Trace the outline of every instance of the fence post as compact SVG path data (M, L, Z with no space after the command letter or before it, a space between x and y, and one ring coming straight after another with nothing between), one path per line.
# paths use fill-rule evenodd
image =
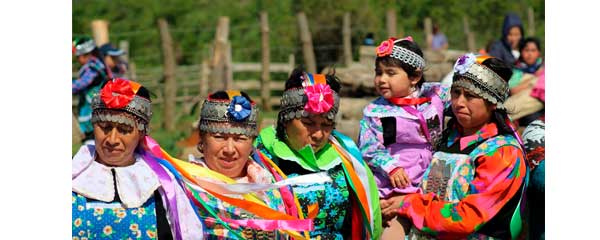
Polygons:
M288 58L289 68L288 76L291 75L291 74L293 70L296 66L295 62L295 58L294 54L289 54Z
M386 23L388 35L388 37L396 37L397 35L397 26L396 13L395 9L388 9L386 13Z
M528 35L531 36L535 36L535 29L534 14L534 10L532 7L528 7Z
M208 95L208 83L210 75L210 69L208 59L207 61L206 59L202 61L201 70L199 93L201 99L206 98Z
M100 46L104 44L109 42L109 37L108 22L105 20L101 20L97 19L99 20L93 20L91 24L93 35L94 40L97 46Z
M212 92L218 89L225 89L226 85L225 77L225 64L227 52L227 45L229 30L229 17L220 17L218 21L217 29L216 30L214 46L211 59L210 66L211 69L210 74L209 92Z
M164 119L163 126L169 131L175 131L175 118L176 96L176 87L175 70L176 64L172 40L169 30L168 24L166 20L161 18L158 22L161 38L163 53L163 59L165 83L164 93Z
M119 49L123 50L125 52L123 56L122 57L123 60L128 63L128 69L127 69L125 77L128 79L133 80L131 76L130 66L129 49L129 42L126 40L122 40L120 41L119 42Z
M302 43L303 54L305 63L307 67L307 71L312 73L316 73L317 69L316 68L316 62L313 47L311 35L309 29L308 22L306 16L304 12L298 12L297 15L298 24L300 32L300 35Z
M424 27L426 43L426 49L430 49L430 43L431 45L433 38L433 36L432 31L433 33L432 25L432 21L430 17L426 17L424 20Z
M467 16L463 16L463 31L467 40L467 48L469 52L476 52L477 50L475 44L475 39L474 34L470 29L470 28Z
M344 13L343 24L343 39L344 57L345 63L348 68L351 65L353 61L352 57L351 42L351 16L349 12Z
M268 21L268 14L264 11L260 13L261 35L262 45L262 61L261 88L261 97L263 109L265 111L271 111L270 98L270 73L269 69L270 61L269 31L270 31Z

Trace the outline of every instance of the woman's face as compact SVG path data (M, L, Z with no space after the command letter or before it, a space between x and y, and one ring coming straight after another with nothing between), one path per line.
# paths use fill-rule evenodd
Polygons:
M142 133L135 127L123 124L111 122L99 122L94 124L94 128L95 144L99 162L100 162L108 166L114 166L118 167L129 166L135 162L134 153L141 139Z
M382 96L387 99L394 97L404 97L408 96L411 92L411 88L416 85L420 78L410 78L404 70L400 67L386 66L381 63L379 63L375 71L376 73L375 80L374 78L376 91Z
M315 153L324 147L334 127L334 122L321 115L317 115L309 114L309 116L298 119L296 118L288 122L285 127L287 137L287 141L291 148L298 151L308 145L310 145Z
M535 43L533 42L528 42L525 46L521 52L521 56L522 56L524 62L528 65L533 65L540 56L540 52Z
M452 110L459 124L463 127L464 135L472 135L480 129L487 123L490 121L492 113L496 106L487 103L484 99L476 95L472 92L462 87L452 87L451 92L451 104Z
M107 55L104 57L104 61L107 66L107 67L111 68L111 69L115 67L116 64L112 56Z
M514 26L509 29L509 32L507 36L507 40L509 44L510 44L512 49L517 49L518 51L518 44L522 37L522 34L520 29L518 26Z
M254 139L245 135L237 134L207 133L201 133L200 142L200 149L201 149L206 163L209 169L216 171L230 178L242 177L246 175L246 165L253 148L252 143Z

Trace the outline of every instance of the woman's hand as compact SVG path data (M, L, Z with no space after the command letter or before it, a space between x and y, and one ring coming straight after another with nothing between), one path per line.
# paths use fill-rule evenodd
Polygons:
M384 199L380 200L380 205L382 212L383 219L388 219L388 220L396 216L397 215L397 211L396 210L400 208L400 204L401 204L405 197L404 195L397 195L386 199Z
M404 170L403 168L398 167L391 172L389 176L390 180L391 183L394 188L405 188L409 186L410 182L409 178L407 174Z

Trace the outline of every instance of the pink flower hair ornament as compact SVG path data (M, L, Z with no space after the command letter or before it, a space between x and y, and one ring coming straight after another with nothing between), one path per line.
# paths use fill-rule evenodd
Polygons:
M412 42L414 42L412 36L408 36L406 37L401 39L397 39L392 37L387 40L381 42L381 44L376 48L376 52L378 57L383 57L392 54L395 41L396 42L406 40Z
M304 110L310 113L315 114L320 114L328 112L332 108L334 104L334 99L333 92L329 85L325 84L314 84L316 85L307 86L304 91L308 99L307 103L305 105Z

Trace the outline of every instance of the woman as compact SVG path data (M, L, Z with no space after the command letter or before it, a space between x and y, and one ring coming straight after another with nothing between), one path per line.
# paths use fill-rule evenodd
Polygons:
M502 30L502 37L491 45L488 54L499 59L512 66L519 57L520 55L518 48L524 33L522 21L518 15L514 13L508 13L504 19Z
M523 151L516 134L511 127L503 104L508 94L508 86L507 81L512 73L510 67L499 59L468 54L458 59L454 67L454 78L451 90L451 107L453 115L429 166L424 175L421 186L423 193L410 194L395 202L381 202L383 216L396 215L410 219L414 227L411 231L411 238L466 239L464 238L504 239L517 237L521 229L521 206L528 173Z
M106 66L102 59L101 54L95 44L94 40L88 37L82 37L73 41L73 53L81 67L78 73L78 78L72 81L72 94L77 94L79 98L77 107L78 120L80 129L84 136L82 140L84 144L93 142L94 135L91 121L92 113L91 103L93 98L99 91L101 87L108 79L112 79L111 71Z
M246 93L233 90L215 92L208 97L202 105L199 123L199 137L198 150L203 154L203 158L192 158L189 163L173 158L161 149L155 149L155 153L169 161L169 165L183 175L179 177L192 197L192 201L198 210L198 215L204 220L205 226L204 237L208 239L281 239L290 236L300 236L297 230L310 230L312 220L299 220L288 206L293 206L294 202L283 199L291 199L291 192L285 188L283 183L275 183L275 179L264 163L256 160L252 143L258 133L257 126L258 110L255 104Z
M513 69L513 75L509 81L510 95L505 104L507 109L511 111L510 116L512 120L519 120L520 126L527 126L529 123L543 115L544 111L545 93L545 77L544 62L541 56L541 52L540 43L538 39L531 37L527 37L522 43L519 48L521 53L520 57Z
M94 143L82 146L72 161L72 231L73 239L124 239L131 238L154 239L201 239L203 227L183 189L176 182L173 174L167 171L157 158L148 152L146 140L152 113L149 91L138 83L118 78L108 82L93 99L91 105Z
M276 128L271 126L262 130L255 142L261 158L269 162L283 178L323 173L327 174L329 181L307 185L292 185L293 192L300 209L299 214L301 218L314 218L315 229L309 233L310 238L331 239L378 239L381 231L381 219L376 186L371 172L362 158L359 150L351 139L334 130L335 118L339 108L339 95L340 85L334 75L326 75L305 73L297 69L292 72L285 86Z

